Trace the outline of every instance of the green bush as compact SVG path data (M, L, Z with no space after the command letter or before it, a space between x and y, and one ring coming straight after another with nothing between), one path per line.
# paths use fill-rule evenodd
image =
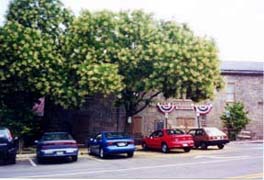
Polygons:
M228 131L228 135L230 140L236 140L236 138L238 134L242 129L246 127L246 126L250 121L250 120L247 116L248 112L244 110L244 104L240 102L236 102L232 104L229 104L225 107L225 111L220 118L222 119L224 125L227 129Z

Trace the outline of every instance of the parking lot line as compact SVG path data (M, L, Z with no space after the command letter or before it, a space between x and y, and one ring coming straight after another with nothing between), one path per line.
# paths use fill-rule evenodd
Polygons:
M28 158L29 161L32 166L35 167L37 166L35 162L30 158Z
M248 158L232 159L225 159L217 160L205 161L195 162L175 164L158 165L154 166L145 166L129 168L118 169L100 170L84 172L83 171L67 173L68 172L63 173L53 174L48 174L29 176L21 176L16 178L44 178L53 177L68 176L83 175L88 174L105 173L110 172L112 173L117 172L121 172L139 170L148 169L163 168L167 168L171 167L196 165L196 166L200 164L208 164L221 163L225 163L229 161L238 161L251 159L255 159L262 158L262 156L257 156Z
M262 179L263 177L263 172L261 173L249 174L241 176L229 177L229 179Z

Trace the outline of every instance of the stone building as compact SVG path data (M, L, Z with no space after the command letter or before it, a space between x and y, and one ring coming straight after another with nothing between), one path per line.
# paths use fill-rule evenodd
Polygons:
M174 105L174 109L167 116L157 108L157 103L163 103L165 102L164 98L160 94L150 106L132 118L131 131L135 138L138 139L150 134L154 130L165 127L180 128L186 131L191 128L198 126L198 119L201 126L213 126L222 129L223 127L220 117L224 112L224 108L226 104L238 101L243 102L247 111L249 112L248 116L252 121L247 125L246 129L252 131L255 139L263 139L263 63L259 62L229 62L223 61L221 65L221 72L226 84L225 88L216 94L214 101L205 101L204 104L210 103L213 105L211 111L206 115L202 115L197 118L193 102L190 100L168 99L165 103L170 103ZM97 97L88 99L86 106L79 110L74 112L70 118L71 130L73 134L79 142L83 143L89 137L101 130L111 130L122 131L124 130L125 114L123 108L115 108L113 105L113 99L104 100Z
M221 69L222 75L226 84L225 89L220 92L216 93L216 98L211 103L213 104L213 108L206 118L206 126L211 126L222 127L222 123L220 117L224 112L224 108L226 104L236 102L242 102L245 106L245 108L248 112L248 116L252 121L246 126L246 130L251 131L254 139L263 139L263 86L263 82L264 62L227 62L223 61L221 65Z
M224 89L219 92L216 92L214 101L205 101L204 104L212 104L212 110L206 115L200 115L198 118L193 108L194 104L191 100L181 100L169 99L165 102L175 104L175 110L170 113L168 117L168 127L175 127L183 129L185 131L193 127L197 127L198 123L202 126L223 128L222 120L219 118L225 111L225 106L229 103L238 102L242 102L248 112L248 116L252 121L246 126L246 130L252 131L253 139L263 139L263 67L263 62L230 62L223 61L221 64L221 74L223 77L226 85ZM165 119L165 115L159 111L155 103L134 117L134 127L133 132L139 134L141 131L142 136L146 135L150 132L164 126ZM156 102L162 102L165 100L161 97L157 97Z

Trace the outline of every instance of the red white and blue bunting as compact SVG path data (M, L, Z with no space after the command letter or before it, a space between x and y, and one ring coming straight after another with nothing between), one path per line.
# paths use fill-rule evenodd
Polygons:
M170 103L166 104L162 104L158 103L157 105L159 110L164 113L167 114L171 112L175 109L175 105L174 105Z
M206 105L195 105L194 108L196 111L197 115L204 115L208 114L211 110L213 106L211 105L213 104L208 104Z

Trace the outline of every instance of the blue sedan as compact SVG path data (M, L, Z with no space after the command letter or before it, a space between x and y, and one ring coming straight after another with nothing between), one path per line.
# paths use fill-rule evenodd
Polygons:
M35 141L37 144L37 150L36 150L38 162L42 163L45 159L50 158L60 158L58 157L65 158L71 158L72 161L77 161L78 157L78 150L77 143L68 132L46 132L39 141Z
M89 144L89 148L90 154L94 154L98 155L102 158L104 158L108 155L113 154L117 154L126 153L128 157L133 157L135 149L134 140L130 137L120 132L100 132L102 133L98 133L95 137L90 139Z

